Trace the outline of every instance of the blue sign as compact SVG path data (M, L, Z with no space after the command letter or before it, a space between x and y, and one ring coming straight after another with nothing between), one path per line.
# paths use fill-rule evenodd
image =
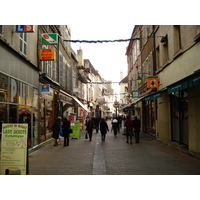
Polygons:
M48 84L45 84L41 85L41 94L50 94L50 85Z
M16 25L16 32L23 32L24 30L24 25Z
M16 25L15 30L17 32L34 32L34 26L32 25Z

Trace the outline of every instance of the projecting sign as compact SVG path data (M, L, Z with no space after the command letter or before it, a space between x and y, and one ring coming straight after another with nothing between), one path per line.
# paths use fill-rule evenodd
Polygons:
M139 98L139 91L135 90L137 91L132 91L132 97L135 98Z
M1 174L4 175L26 175L27 173L27 144L28 128L28 124L22 124L24 123L18 124L13 124L3 123L2 126L2 131L1 152Z
M41 94L50 94L50 85L48 84L45 84L41 85Z
M40 49L40 60L54 60L54 49Z
M152 77L147 77L147 88L158 88L158 77L156 76L150 76Z
M16 25L15 31L18 32L34 32L34 25Z
M45 33L41 34L41 43L46 45L49 44L58 44L58 34L56 33Z

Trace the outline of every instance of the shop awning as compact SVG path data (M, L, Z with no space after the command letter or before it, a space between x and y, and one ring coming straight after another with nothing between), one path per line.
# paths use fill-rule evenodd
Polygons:
M161 91L157 91L159 92L156 92L152 94L145 98L145 101L150 101L158 98L161 97Z
M90 111L83 103L79 101L76 97L72 96L73 99L82 107L85 111L90 112Z
M199 73L195 73L175 83L169 86L168 85L167 92L169 94L183 90L189 88L193 86L199 85L200 83L200 73L198 72Z
M71 95L61 90L59 91L66 95L70 97L76 101L85 111L90 112L90 110L81 102L74 96Z

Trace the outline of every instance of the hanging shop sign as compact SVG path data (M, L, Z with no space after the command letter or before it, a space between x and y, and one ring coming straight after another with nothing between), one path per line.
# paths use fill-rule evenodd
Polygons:
M54 49L40 49L40 60L46 61L49 60L54 60L54 58L55 52L54 54Z
M46 45L51 44L58 44L58 34L56 33L45 33L41 34L41 43Z
M15 31L18 32L34 32L34 25L16 25L15 27Z
M41 85L41 94L50 94L50 85L48 84L45 84Z
M27 173L27 144L28 128L28 124L11 124L6 123L2 124L2 131L1 152L1 174L4 175L26 175Z
M156 76L151 76L147 77L147 88L158 88L158 77Z
M139 91L135 90L137 91L132 91L132 97L135 98L139 98Z

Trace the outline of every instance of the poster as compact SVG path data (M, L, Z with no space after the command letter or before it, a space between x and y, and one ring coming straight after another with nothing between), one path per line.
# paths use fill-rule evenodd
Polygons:
M73 133L70 134L70 139L79 139L80 137L80 121L71 121L70 125L73 132Z
M28 128L28 124L8 124L4 123L3 125L2 123L2 129L1 150L1 174L4 175L8 174L11 175L26 175L27 165L27 144Z

